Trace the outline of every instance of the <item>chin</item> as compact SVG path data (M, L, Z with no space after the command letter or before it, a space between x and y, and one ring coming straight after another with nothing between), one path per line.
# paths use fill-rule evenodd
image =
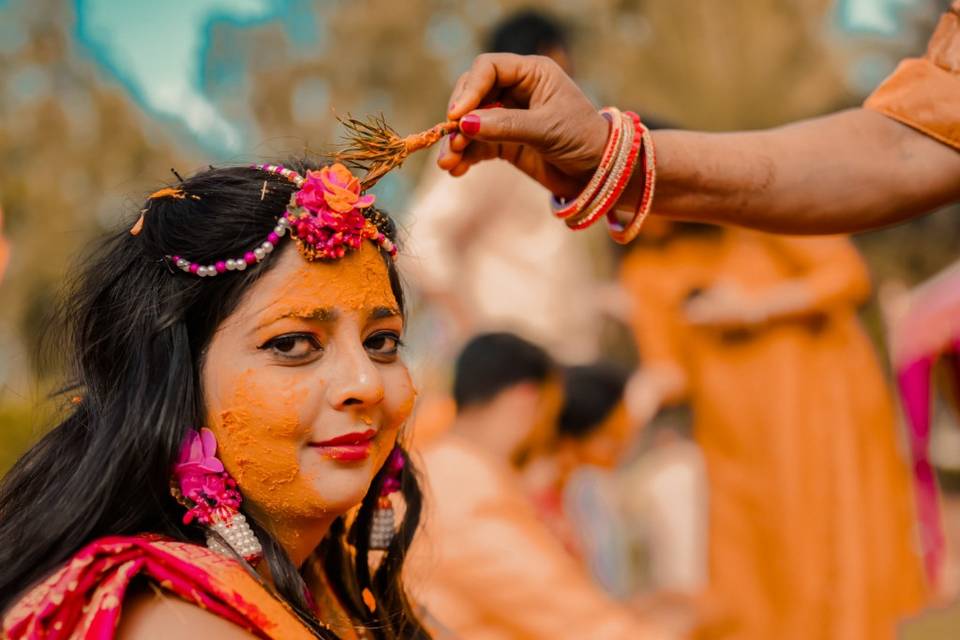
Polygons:
M311 483L317 493L326 504L326 511L336 513L344 513L362 502L378 469L377 460L371 456L363 460L347 463L336 461L324 460L318 465L315 473L311 473Z
M384 463L394 442L392 438L387 441L374 441L367 454L358 458L348 456L344 459L333 458L317 451L306 453L301 459L301 472L325 505L325 510L329 513L344 513L360 504L368 491L373 478Z

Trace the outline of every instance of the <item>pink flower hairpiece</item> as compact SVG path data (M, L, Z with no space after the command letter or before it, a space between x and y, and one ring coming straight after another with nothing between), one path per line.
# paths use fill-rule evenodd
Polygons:
M287 209L265 241L240 257L218 261L213 264L203 265L178 255L167 256L182 271L204 277L213 276L229 271L243 271L249 266L262 262L273 250L288 231L297 240L299 252L308 260L334 260L344 257L348 251L359 249L364 239L368 239L395 258L398 248L363 213L374 204L375 195L363 193L361 182L340 162L314 171L308 171L306 177L281 165L263 164L253 165L256 169L282 176L299 188L292 196Z
M171 493L187 510L182 520L185 526L197 521L207 529L207 546L229 556L233 551L249 562L256 562L262 555L262 547L240 508L242 497L235 482L216 455L217 445L213 432L203 427L199 432L191 429L183 442L173 469L171 484Z
M175 496L179 499L187 499L189 508L183 518L184 525L196 520L205 525L225 520L239 509L242 499L235 482L226 471L222 463L216 456L217 445L214 435L209 429L204 428L199 431L191 430L183 443L173 470L175 485Z

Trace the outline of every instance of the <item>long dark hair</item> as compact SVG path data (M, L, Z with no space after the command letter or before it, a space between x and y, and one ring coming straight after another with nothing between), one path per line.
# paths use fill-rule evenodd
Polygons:
M264 240L283 213L295 186L283 178L248 167L209 168L181 182L177 196L150 199L141 232L135 237L124 227L105 239L80 267L62 308L65 343L57 346L70 357L70 377L65 393L75 397L64 418L20 459L0 484L0 612L5 611L19 594L59 566L84 545L101 536L156 532L184 541L203 542L201 530L181 524L183 510L169 494L169 472L187 429L202 425L205 417L200 374L203 353L218 326L232 313L244 292L277 262L269 259L254 268L207 278L181 273L166 256L178 254L205 264L244 253ZM429 638L405 598L400 571L420 516L421 495L412 463L408 460L401 481L405 506L400 531L373 570L370 563L369 532L385 471L378 472L357 514L348 522L340 517L314 554L327 571L327 579L355 625L366 627L375 638ZM336 638L315 617L306 599L303 578L276 541L247 513L262 544L276 592L320 638ZM396 237L395 227L388 217L376 211L369 216L389 238ZM385 256L394 293L402 311L403 293L393 261ZM374 612L364 604L363 591L368 589L377 602ZM302 173L315 166L296 160L286 165Z

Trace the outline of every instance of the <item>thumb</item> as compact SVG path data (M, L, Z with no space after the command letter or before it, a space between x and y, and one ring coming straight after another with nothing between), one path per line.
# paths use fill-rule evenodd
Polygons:
M542 119L536 111L525 109L490 108L473 111L459 120L460 131L468 138L490 142L505 142L526 144L539 149L544 145L547 131Z

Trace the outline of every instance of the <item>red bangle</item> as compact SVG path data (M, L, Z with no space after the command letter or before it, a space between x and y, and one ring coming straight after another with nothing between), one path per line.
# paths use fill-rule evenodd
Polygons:
M564 219L577 215L584 210L596 196L599 189L603 184L612 167L615 154L619 144L622 133L622 119L619 111L614 107L606 107L599 112L610 122L610 133L598 168L585 188L574 200L568 203L564 200L553 197L554 214L557 218Z
M627 111L622 116L625 121L625 130L629 128L633 135L622 167L619 174L609 176L617 181L612 188L598 202L596 207L591 206L586 215L579 219L567 219L567 225L572 229L579 230L587 228L599 220L608 213L619 199L632 176L636 167L639 151L642 141L642 133L640 117L635 113ZM621 158L623 146L621 144Z
M644 175L644 186L642 194L630 222L625 225L621 225L612 208L607 214L608 230L613 240L622 244L630 243L639 233L643 222L649 213L652 206L656 180L656 160L655 149L652 137L646 126L641 123L643 154L642 164Z
M592 218L598 207L605 200L606 196L614 185L621 174L625 165L626 157L624 150L628 136L632 142L633 133L626 130L629 120L619 113L621 134L618 143L614 148L609 170L604 175L603 180L598 183L590 201L580 208L576 214L565 219L566 226L577 231L585 227L584 221Z

